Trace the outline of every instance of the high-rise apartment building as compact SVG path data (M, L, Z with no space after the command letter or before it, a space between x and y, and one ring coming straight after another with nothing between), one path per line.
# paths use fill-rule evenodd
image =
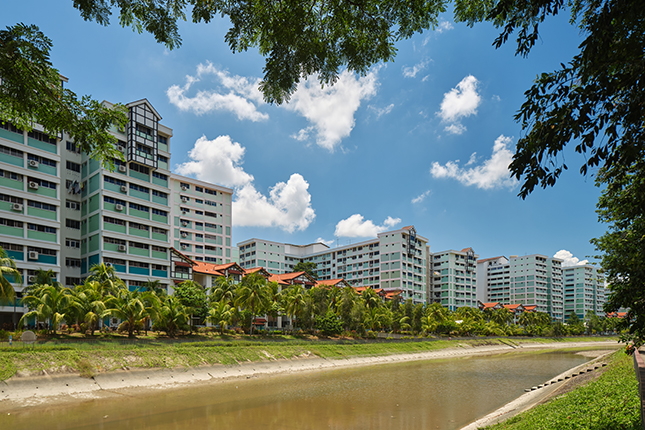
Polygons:
M230 263L232 259L231 234L232 209L231 205L232 189L177 175L170 174L170 185L173 202L171 210L173 219L172 240L173 247L194 260L220 264Z
M425 303L428 289L427 267L428 257L428 240L418 235L412 225L398 230L379 233L377 238L334 248L330 248L324 244L295 245L256 239L252 239L238 243L239 255L239 264L244 268L262 267L270 272L279 274L292 271L294 266L300 261L315 262L319 281L343 278L352 285L356 287L382 288L387 291L400 290L404 299L411 299L416 303Z
M192 247L187 254L198 260L224 262L230 259L231 211L230 206L232 190L172 174L169 169L172 129L162 124L160 115L145 98L126 105L128 122L125 128L109 130L118 140L118 148L124 155L125 161L114 159L115 171L109 171L83 153L67 135L49 136L39 126L27 133L6 122L0 127L0 244L15 261L23 277L22 285L13 283L20 298L23 289L34 281L37 270L51 270L56 280L69 287L83 282L93 264L104 263L112 265L130 289L136 289L151 279L169 287L169 249L185 240ZM14 303L0 303L0 324L16 322L24 310L18 300ZM186 230L181 229L182 219L192 223ZM183 191L180 187L183 182L190 184L191 190ZM181 231L189 231L191 238L182 238ZM185 215L180 212L182 207L190 212Z
M439 303L450 310L454 310L460 307L477 307L477 255L472 248L466 248L459 251L453 250L431 253L429 259L429 275L428 302Z
M606 301L606 293L605 278L603 274L599 272L597 267L590 265L580 265L576 266L563 267L564 313L565 320L572 310L582 320L590 310L599 315L603 314L603 306Z
M537 254L525 256L512 256L508 259L502 256L477 261L478 269L477 282L479 290L479 300L483 302L499 302L503 304L513 304L536 305L536 311L548 313L555 320L563 321L563 300L561 260Z

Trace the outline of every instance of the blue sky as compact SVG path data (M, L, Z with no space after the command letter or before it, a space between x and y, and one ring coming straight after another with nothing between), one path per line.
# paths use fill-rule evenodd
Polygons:
M563 249L582 260L595 252L588 240L601 235L605 227L598 223L595 208L599 192L592 177L582 177L577 170L584 160L570 148L563 154L570 168L554 188L536 191L524 201L518 198L519 182L509 179L507 167L522 129L512 118L523 102L523 93L539 73L551 71L573 56L582 38L577 29L569 25L566 14L542 26L541 37L528 58L516 57L514 42L496 50L491 44L499 32L486 23L472 28L453 22L451 14L442 15L440 28L398 43L396 61L374 66L365 77L344 72L335 86L322 89L314 77L301 85L289 104L280 106L264 104L256 87L265 61L255 50L233 55L223 39L229 23L220 19L208 24L183 23L180 29L184 45L170 52L148 35L121 28L113 15L111 27L83 21L71 1L22 0L3 5L2 27L21 22L38 25L53 42L52 60L77 94L88 94L97 99L125 103L146 97L163 117L162 122L175 130L171 145L173 171L234 188L233 243L254 237L293 243L309 243L319 240L342 245L375 236L377 232L414 224L419 234L428 238L433 251L471 247L483 258L501 255L542 253L551 256Z

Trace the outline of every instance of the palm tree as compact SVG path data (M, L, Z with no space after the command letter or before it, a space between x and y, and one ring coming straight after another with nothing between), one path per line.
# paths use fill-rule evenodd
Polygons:
M72 297L71 306L72 312L76 314L76 319L79 326L84 322L87 326L93 336L95 330L98 329L97 323L100 321L100 315L105 311L106 307L103 298L101 286L97 281L86 281L84 284L76 286L72 292Z
M58 326L65 318L69 308L68 308L73 299L70 288L60 288L54 285L37 285L27 296L23 297L23 303L31 310L23 315L18 323L19 327L27 319L34 317L39 321L49 321L49 328L55 333Z
M103 295L114 294L120 289L126 288L124 282L117 276L115 268L111 265L107 265L103 263L91 265L89 272L90 274L87 279L91 281L96 281L101 285L102 293Z
M22 283L21 272L18 270L14 260L10 257L2 247L0 247L0 300L5 299L12 301L15 297L15 290L11 284L12 282L20 284Z
M284 298L284 309L287 316L289 316L293 326L295 327L294 320L295 322L296 315L300 313L305 301L306 294L303 286L299 284L291 285L287 290L283 290Z
M144 291L150 291L159 297L167 295L167 291L165 286L161 284L161 281L148 279L149 280L143 283L142 287Z
M380 307L383 303L381 297L377 294L375 290L371 288L367 288L362 291L361 295L365 303L365 306L370 309L377 307Z
M216 325L219 325L220 330L220 334L222 334L227 325L231 323L233 316L234 310L226 301L221 301L217 303L216 302L215 306L209 309L209 316L205 319L209 322Z
M101 315L101 317L110 316L118 318L127 322L128 336L133 337L135 328L142 327L147 318L157 319L158 313L158 307L155 302L159 300L153 293L149 292L130 291L122 287L112 296L105 300L106 309Z
M233 276L226 277L222 276L216 278L215 283L211 289L211 302L219 302L224 301L232 306L235 300L235 291L236 287Z
M159 310L159 322L168 336L174 336L177 331L188 325L188 320L190 317L187 308L181 303L179 299L173 296L166 296Z
M513 314L508 308L504 308L494 310L490 318L495 322L500 325L508 325L512 322L513 318Z
M267 281L263 276L257 273L251 273L243 278L236 291L236 305L250 311L252 320L251 323L250 333L253 334L253 325L255 317L267 308L271 291L268 286Z

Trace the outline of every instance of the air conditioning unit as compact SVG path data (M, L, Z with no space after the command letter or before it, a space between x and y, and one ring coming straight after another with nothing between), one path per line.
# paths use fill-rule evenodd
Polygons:
M182 227L186 227L188 226L188 222L184 221L181 222Z
M29 160L28 163L30 167L38 168L39 166L39 162L35 160Z
M29 251L28 254L28 259L31 260L37 260L39 257L39 253L35 251Z
M125 252L127 249L126 245L121 244L119 245L118 246L118 251L123 252Z
M117 150L123 153L124 151L125 153L125 146L121 145L118 145L117 148Z
M116 203L115 208L118 211L122 211L124 210L124 206L121 204L117 204Z
M122 173L126 173L127 169L125 165L119 165L118 167L118 171Z
M187 187L183 186L181 186L181 190L183 191L187 191L189 189Z
M181 235L182 238L184 238L188 237L188 234L184 232L182 232Z
M38 183L34 181L30 181L28 184L28 187L35 190L39 189L39 185Z
M187 249L187 245L181 245L181 249L183 250Z
M189 213L186 211L182 211L182 215L186 215Z
M35 275L31 275L29 276L28 277L28 282L32 283L36 281L36 277Z
M128 190L127 186L124 185L120 187L121 192L126 193L127 193L127 188Z
M190 200L186 197L181 197L181 201L184 203L188 202Z
M12 210L17 211L22 211L23 209L23 205L19 203L13 203L12 206Z

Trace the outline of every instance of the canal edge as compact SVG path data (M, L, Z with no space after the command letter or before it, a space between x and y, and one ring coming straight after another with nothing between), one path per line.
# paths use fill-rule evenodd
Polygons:
M567 381L577 376L598 370L607 366L605 359L616 351L610 351L591 360L566 371L552 378L543 384L533 387L527 387L524 394L483 417L459 429L460 430L475 430L502 422L511 418L536 406L546 399Z

